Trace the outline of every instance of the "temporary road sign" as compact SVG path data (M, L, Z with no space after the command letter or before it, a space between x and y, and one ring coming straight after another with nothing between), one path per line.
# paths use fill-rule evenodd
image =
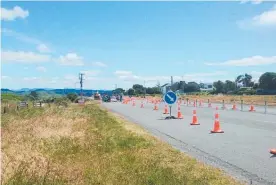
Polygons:
M164 97L164 101L168 104L170 105L174 104L177 100L177 96L176 95L173 91L170 91L166 93Z

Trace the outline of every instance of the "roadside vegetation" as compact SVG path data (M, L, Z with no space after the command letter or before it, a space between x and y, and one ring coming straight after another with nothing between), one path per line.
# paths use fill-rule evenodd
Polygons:
M84 106L74 104L70 104L66 107L60 107L53 105L40 108L28 108L6 114L2 114L1 121L2 145L2 161L1 184L7 185L48 184L81 184L116 184L155 185L159 184L170 185L182 184L191 185L217 185L240 184L229 176L227 176L220 170L207 166L176 150L152 136L136 125L128 122L117 115L110 113L93 102Z

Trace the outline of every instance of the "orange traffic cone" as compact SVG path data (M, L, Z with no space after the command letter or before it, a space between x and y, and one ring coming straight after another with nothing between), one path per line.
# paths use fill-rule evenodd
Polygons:
M192 125L200 125L200 123L198 123L197 115L196 114L196 110L193 110L193 116L192 123L189 124Z
M271 149L270 152L271 154L276 155L276 149Z
M178 105L178 109L177 118L179 119L183 119L183 116L180 109L180 105Z
M217 111L215 114L215 116L214 127L212 131L210 132L213 133L225 133L223 132L225 131L221 130L220 126L219 115ZM218 110L218 108L215 109Z
M202 104L202 100L199 101L199 105L201 108Z
M236 103L234 103L232 109L233 110L237 110L236 105Z
M153 111L154 110L158 110L157 104L155 103Z
M133 106L137 105L135 104L135 100L133 100L132 106Z
M169 114L167 104L165 104L164 113L162 114Z
M251 104L249 111L252 112L257 111L253 108L255 107Z
M142 100L140 108L144 108L144 104Z

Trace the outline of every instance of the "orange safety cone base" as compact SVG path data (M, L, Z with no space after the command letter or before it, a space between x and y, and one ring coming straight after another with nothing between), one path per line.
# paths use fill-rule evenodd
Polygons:
M221 130L215 131L212 130L211 133L223 133L225 132Z
M164 112L163 114L170 114L168 112Z
M183 116L179 116L181 117L177 117L177 119L183 119Z
M271 154L276 155L276 149L271 149L270 152Z
M190 125L200 125L200 123L190 123Z

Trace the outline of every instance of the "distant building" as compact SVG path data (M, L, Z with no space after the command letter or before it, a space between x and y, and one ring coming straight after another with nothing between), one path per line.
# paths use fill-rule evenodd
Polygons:
M200 86L200 91L213 91L214 87L213 88L213 83L201 83Z
M167 83L161 86L161 90L162 94L166 94L170 89L171 87L169 83Z

